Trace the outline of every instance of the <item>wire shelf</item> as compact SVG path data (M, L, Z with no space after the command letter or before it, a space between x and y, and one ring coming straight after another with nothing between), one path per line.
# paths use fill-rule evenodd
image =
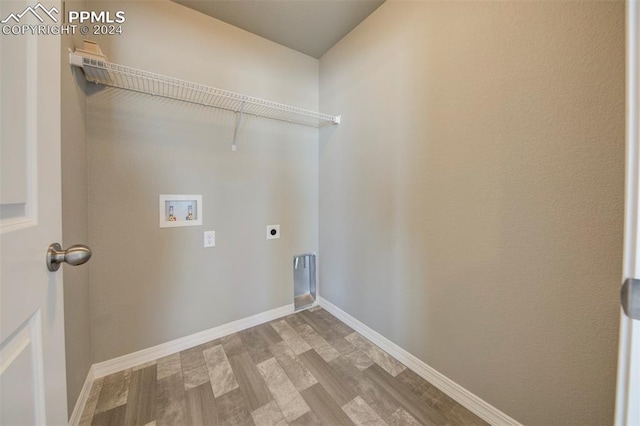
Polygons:
M334 116L261 99L199 84L133 68L108 62L85 57L70 52L70 63L83 69L87 81L138 92L221 109L316 127L328 124L340 124L340 116Z

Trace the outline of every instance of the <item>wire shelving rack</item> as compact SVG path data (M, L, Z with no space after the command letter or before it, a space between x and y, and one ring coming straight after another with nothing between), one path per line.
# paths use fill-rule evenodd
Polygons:
M328 124L340 124L340 116L335 116L228 91L163 75L109 62L86 57L70 52L70 63L83 69L87 81L104 85L172 99L232 111L239 114L238 125L243 114L247 114L315 127L319 127Z

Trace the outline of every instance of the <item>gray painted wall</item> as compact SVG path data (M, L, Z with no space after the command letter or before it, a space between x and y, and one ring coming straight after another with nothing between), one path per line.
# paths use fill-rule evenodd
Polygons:
M318 129L252 117L247 118L240 129L238 151L230 151L235 118L232 113L129 92L88 85L89 238L94 252L90 272L94 363L175 339L241 318L293 303L292 255L317 250L318 186ZM318 109L318 61L168 1L91 4L95 7L126 10L125 34L105 39L104 49L111 61L205 84L310 109ZM203 194L204 226L166 229L158 228L158 194ZM280 223L282 239L265 241L266 226ZM216 248L203 249L203 231L216 230Z
M88 244L88 214L86 108L85 81L81 71L70 69L68 58L68 49L80 44L83 37L66 35L61 39L61 114L62 168L63 248L78 243ZM64 267L64 307L68 413L71 414L90 367L93 362L91 348L90 305L89 264L76 267ZM86 1L67 2L66 6L68 10L86 9Z
M624 123L624 2L415 2L389 1L320 59L320 109L343 114L343 125L320 132L320 205L321 295L466 388L524 424L610 424L613 416L623 219Z

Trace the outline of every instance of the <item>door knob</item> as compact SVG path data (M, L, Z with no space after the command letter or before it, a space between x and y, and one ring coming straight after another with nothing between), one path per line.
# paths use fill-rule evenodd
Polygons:
M75 266L83 264L87 262L91 258L92 252L88 246L80 244L74 245L65 250L57 243L53 243L48 247L46 259L47 265L49 271L57 271L59 268L61 263L65 262L70 265Z
M631 278L626 278L621 289L621 302L624 313L629 317L636 320L640 320L640 280Z

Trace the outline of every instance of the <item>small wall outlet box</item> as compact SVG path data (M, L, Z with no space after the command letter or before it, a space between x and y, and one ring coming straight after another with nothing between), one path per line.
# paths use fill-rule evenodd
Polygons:
M215 231L205 231L204 234L204 248L215 247Z
M266 239L268 240L275 239L279 239L280 237L280 225L268 225L266 228Z

